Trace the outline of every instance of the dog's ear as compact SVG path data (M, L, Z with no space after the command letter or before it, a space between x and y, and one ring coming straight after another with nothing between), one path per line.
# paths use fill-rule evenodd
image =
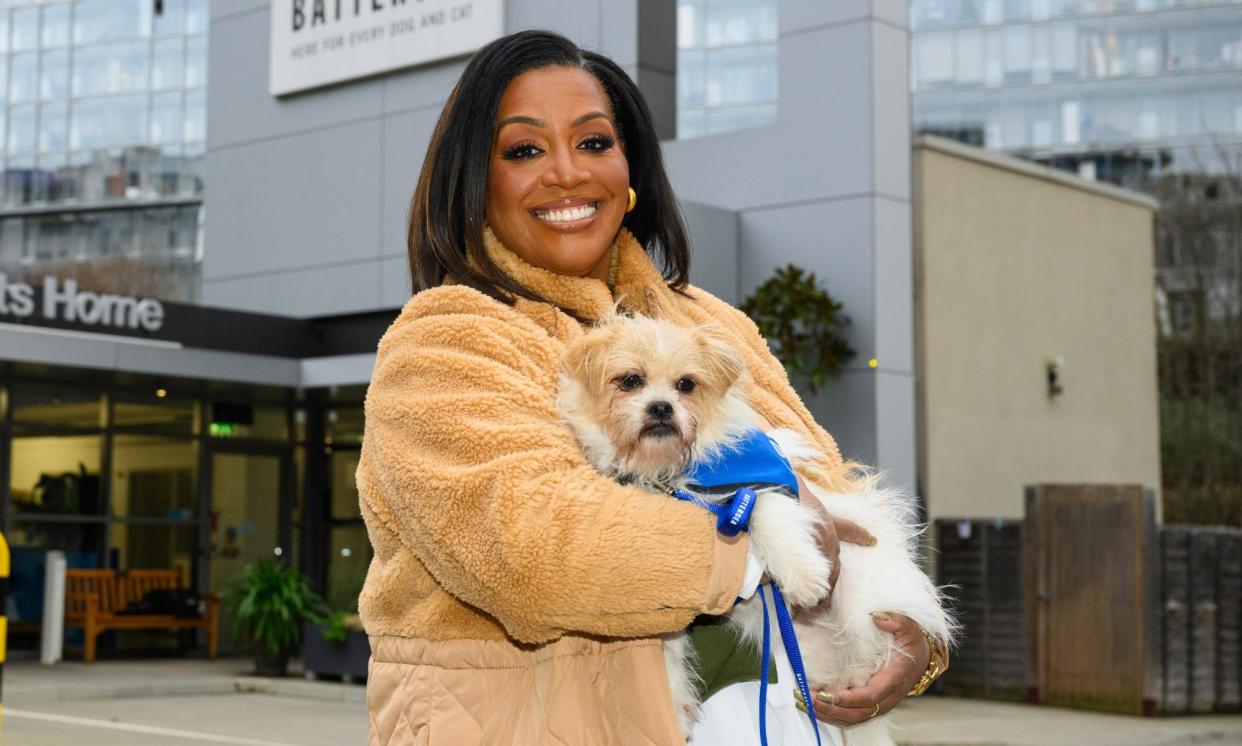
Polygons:
M594 386L604 374L604 368L611 337L607 327L597 327L574 340L566 348L561 359L561 367L563 372L572 379Z
M725 391L736 383L746 370L746 365L730 340L720 327L713 325L706 325L699 328L700 340L708 374L714 378L714 382L720 391Z

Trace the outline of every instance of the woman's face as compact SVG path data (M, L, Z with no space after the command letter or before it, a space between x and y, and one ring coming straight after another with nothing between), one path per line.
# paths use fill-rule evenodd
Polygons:
M512 80L501 97L489 167L486 220L500 241L530 264L560 274L607 279L611 245L621 225L628 201L629 169L616 132L609 100L597 79L581 69L552 66L529 71Z

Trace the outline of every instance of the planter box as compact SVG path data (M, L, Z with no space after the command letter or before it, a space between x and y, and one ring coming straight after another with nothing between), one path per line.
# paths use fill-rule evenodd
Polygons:
M362 681L367 678L370 653L369 640L364 632L349 629L347 640L341 644L324 639L322 629L316 625L305 623L302 649L303 667L307 676L327 676L347 678L351 680Z

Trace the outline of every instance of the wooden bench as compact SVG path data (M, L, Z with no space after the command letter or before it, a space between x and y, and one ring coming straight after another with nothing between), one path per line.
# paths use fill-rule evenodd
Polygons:
M213 658L217 655L218 631L218 597L205 593L206 613L200 618L184 618L171 615L137 614L121 614L133 602L139 602L149 590L184 590L181 569L133 569L120 574L110 569L68 569L66 575L65 627L81 627L84 631L83 657L86 663L95 662L97 635L108 629L202 629L207 631L209 656Z

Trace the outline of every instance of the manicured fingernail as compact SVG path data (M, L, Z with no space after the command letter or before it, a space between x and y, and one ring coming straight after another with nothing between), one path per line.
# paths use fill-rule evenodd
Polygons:
M798 709L804 713L808 713L809 714L807 709L805 705L800 698L795 701L795 705Z
M878 540L875 536L871 536L869 541L868 544L869 547L873 547L877 545L878 544Z
M830 704L838 704L839 700L838 696L831 692L825 692L827 691L816 691L816 697L821 700Z
M873 612L872 616L876 619L882 621L889 621L892 617L886 612L881 611L879 612Z

